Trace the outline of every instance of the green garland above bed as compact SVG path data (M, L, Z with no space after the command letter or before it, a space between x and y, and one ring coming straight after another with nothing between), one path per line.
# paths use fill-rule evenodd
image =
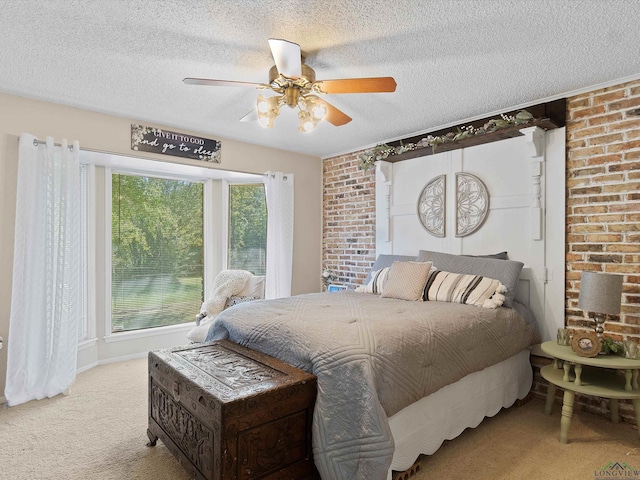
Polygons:
M481 127L476 128L471 125L460 128L456 131L449 132L444 135L436 136L428 135L416 143L405 143L395 147L384 144L380 144L364 152L360 157L360 169L366 171L373 167L376 161L384 160L390 156L399 155L405 152L431 146L434 153L438 145L458 141L469 137L487 134L506 128L518 125L526 125L534 120L533 115L526 110L521 110L515 115L506 115L502 114L499 118L492 119L488 121Z

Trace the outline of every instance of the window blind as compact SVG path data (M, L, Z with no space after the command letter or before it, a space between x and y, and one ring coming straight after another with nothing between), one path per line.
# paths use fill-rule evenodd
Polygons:
M203 184L198 182L113 173L112 181L112 332L136 330L192 322L203 300L204 267L203 262Z
M247 270L257 275L265 275L266 267L267 214L264 184L229 184L229 228L228 251L228 268Z

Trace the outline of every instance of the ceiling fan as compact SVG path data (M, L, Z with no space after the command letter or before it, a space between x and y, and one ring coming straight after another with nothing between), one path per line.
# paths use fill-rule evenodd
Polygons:
M312 131L323 118L335 126L340 126L348 123L353 119L326 101L319 98L316 94L374 93L381 92L395 92L396 83L393 77L354 78L316 81L314 69L305 64L298 44L280 39L269 39L269 44L275 63L269 71L269 84L236 81L194 78L184 78L184 83L195 85L245 87L274 91L278 95L265 97L259 93L255 109L240 120L245 121L258 119L260 124L273 129L275 118L279 115L281 106L286 105L293 109L298 107L299 131L304 132Z

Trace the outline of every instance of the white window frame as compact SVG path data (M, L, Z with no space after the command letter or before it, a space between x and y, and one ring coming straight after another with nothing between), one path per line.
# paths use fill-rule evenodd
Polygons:
M220 230L220 239L221 243L224 247L222 251L222 263L225 269L229 268L228 258L229 246L229 200L230 190L229 188L230 182L225 180L226 181L222 181L222 197L221 201L222 215L222 222Z
M96 189L96 166L88 163L86 177L86 189L83 188L87 196L82 200L86 202L86 218L80 221L86 222L86 257L82 260L87 264L82 266L86 269L86 284L87 292L85 316L80 320L83 322L82 329L84 334L82 339L79 340L78 349L81 350L92 347L97 343L96 298L96 277L90 273L96 271L96 228L97 224L95 212L96 212L96 198L94 193Z
M211 211L207 209L207 205L214 205L216 197L214 190L214 182L211 178L205 181L203 200L203 212L204 218L203 233L204 237L203 241L204 249L204 281L203 285L205 298L212 289L215 272L222 270L217 257L215 254L215 247L220 244L217 244L215 232L218 226L219 221L216 221L215 211ZM208 248L208 239L211 239L213 248Z

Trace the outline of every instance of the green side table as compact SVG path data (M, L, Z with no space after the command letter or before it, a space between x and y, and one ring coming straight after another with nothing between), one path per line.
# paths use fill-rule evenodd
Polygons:
M554 358L553 364L545 366L541 370L542 377L549 382L544 413L550 416L557 386L564 390L560 434L560 443L567 443L573 410L575 392L609 399L611 422L619 422L618 405L618 399L630 399L633 404L637 423L640 427L640 389L638 383L640 360L630 359L615 355L599 355L595 357L582 357L573 352L572 347L558 345L556 341L548 341L541 345L542 351ZM624 370L624 379L615 371Z

